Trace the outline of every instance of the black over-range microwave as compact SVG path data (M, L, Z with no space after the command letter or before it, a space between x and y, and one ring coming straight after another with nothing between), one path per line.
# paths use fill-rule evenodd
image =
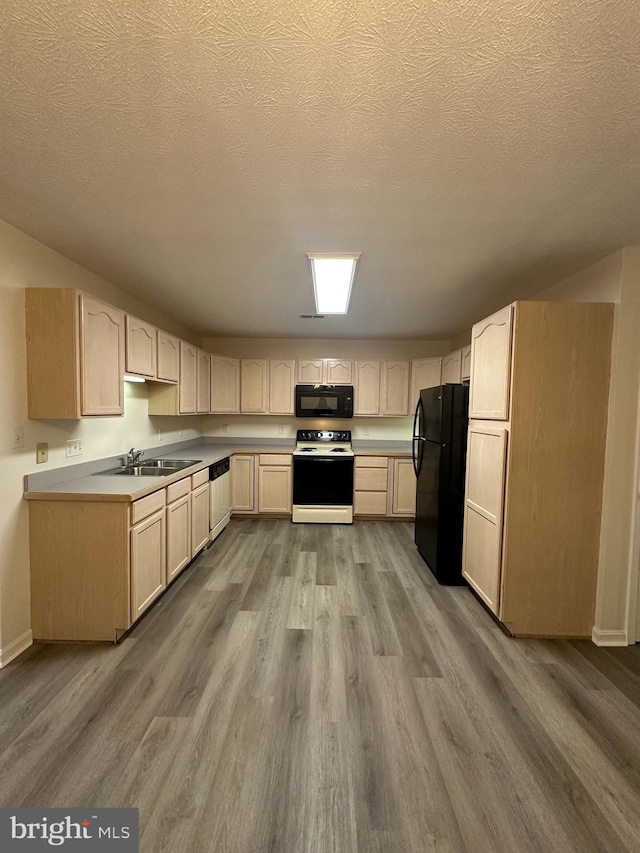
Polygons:
M354 388L350 385L296 385L295 402L296 418L353 418L353 410Z

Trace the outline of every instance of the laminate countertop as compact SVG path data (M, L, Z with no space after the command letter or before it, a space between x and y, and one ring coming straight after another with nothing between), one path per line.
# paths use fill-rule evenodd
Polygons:
M225 457L237 454L272 453L291 453L296 443L279 445L263 444L258 440L253 444L230 444L207 443L196 444L181 450L165 453L160 449L155 450L153 456L170 459L198 459L195 464L164 477L146 476L139 477L93 474L81 476L76 479L68 479L25 492L24 499L31 500L103 501L135 501L195 473ZM366 442L361 440L353 443L356 456L369 455L400 457L410 457L410 444L402 442ZM115 466L108 460L105 464L107 469ZM69 472L66 468L60 470L68 477Z

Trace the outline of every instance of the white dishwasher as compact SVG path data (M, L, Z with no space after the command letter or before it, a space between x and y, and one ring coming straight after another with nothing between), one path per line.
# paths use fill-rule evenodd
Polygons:
M230 461L228 456L209 466L210 492L210 540L213 541L222 531L229 521L230 517Z

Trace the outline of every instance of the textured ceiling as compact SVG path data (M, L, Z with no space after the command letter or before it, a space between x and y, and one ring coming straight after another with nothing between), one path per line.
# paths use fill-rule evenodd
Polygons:
M4 0L0 31L0 217L205 334L310 337L439 337L458 331L511 298L530 294L610 251L640 241L640 2L631 0L231 0ZM314 308L304 252L363 252L349 316L322 320L297 319Z

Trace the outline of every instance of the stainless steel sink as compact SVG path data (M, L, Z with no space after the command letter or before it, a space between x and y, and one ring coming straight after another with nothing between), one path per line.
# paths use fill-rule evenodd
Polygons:
M176 469L171 467L160 467L149 465L144 465L140 466L123 466L102 472L97 472L101 475L147 476L161 477L170 475L176 473Z
M97 472L97 475L143 476L152 476L159 477L168 476L202 461L203 460L150 459L139 465L131 466L120 466L116 468L101 472Z
M160 458L145 460L142 467L153 466L151 467L169 468L176 470L182 470L182 469L201 462L203 460L187 460L165 459Z

